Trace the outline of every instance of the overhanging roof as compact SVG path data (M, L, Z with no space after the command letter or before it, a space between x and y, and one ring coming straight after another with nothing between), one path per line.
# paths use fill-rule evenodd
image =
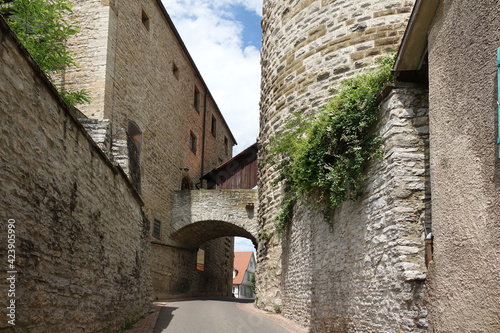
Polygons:
M416 71L420 69L422 63L427 50L427 37L429 29L431 25L440 2L440 0L417 0L413 10L411 16L395 61L394 70L396 72L409 71Z

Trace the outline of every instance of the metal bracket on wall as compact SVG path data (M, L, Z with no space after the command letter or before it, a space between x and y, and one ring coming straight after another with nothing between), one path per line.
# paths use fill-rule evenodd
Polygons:
M498 137L497 141L499 152L499 159L500 157L500 101L500 52L500 48L498 48L497 51L497 59L496 63L498 72L497 75L498 84L497 85L497 91L498 97L497 95L498 113Z

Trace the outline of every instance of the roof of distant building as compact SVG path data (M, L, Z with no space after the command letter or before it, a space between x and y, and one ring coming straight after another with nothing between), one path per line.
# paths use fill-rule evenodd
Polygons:
M250 261L253 254L253 252L235 252L234 255L234 270L236 270L236 275L234 279L233 280L233 285L238 285L242 284L244 277Z

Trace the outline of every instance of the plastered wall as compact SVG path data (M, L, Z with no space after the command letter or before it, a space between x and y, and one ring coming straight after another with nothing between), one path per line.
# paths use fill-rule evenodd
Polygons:
M497 139L498 135L497 50L500 45L499 7L497 1L442 1L429 34L429 76L431 172L434 249L434 259L429 272L429 317L432 328L435 332L495 332L500 330L500 290L498 285L500 240L499 161Z

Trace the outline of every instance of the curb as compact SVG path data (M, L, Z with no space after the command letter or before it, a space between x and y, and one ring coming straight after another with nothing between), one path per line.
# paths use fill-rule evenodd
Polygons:
M277 323L284 328L290 332L295 333L309 333L309 330L290 320L282 316L282 315L269 312L256 308L253 303L236 303L236 307L244 311L265 317Z

